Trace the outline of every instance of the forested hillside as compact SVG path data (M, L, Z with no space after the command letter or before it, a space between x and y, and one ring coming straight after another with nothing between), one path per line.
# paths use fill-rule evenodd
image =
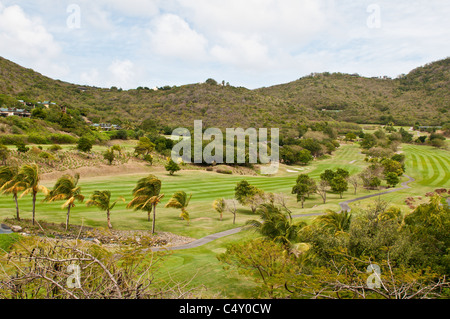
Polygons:
M278 98L293 103L298 104L330 114L337 120L361 123L370 123L385 124L392 122L398 125L412 125L418 122L423 125L442 125L450 120L450 95L450 58L432 63L414 70L407 75L403 75L396 79L384 78L365 78L355 74L351 75L338 73L329 73L313 74L293 82L257 90L261 94Z
M336 73L313 74L290 83L254 90L221 84L211 80L205 83L161 88L157 91L143 87L125 91L118 88L98 88L66 83L58 80L53 80L0 57L0 94L28 101L52 101L58 104L64 104L94 122L106 122L119 124L125 127L136 125L147 119L152 119L161 126L176 127L193 126L193 121L203 119L205 127L263 127L277 126L283 128L292 127L307 120L344 121L348 122L386 124L392 122L398 125L413 125L418 122L422 125L442 125L450 120L450 115L447 110L450 109L450 59L442 60L414 70L409 74L396 79L382 78L366 78L361 76Z

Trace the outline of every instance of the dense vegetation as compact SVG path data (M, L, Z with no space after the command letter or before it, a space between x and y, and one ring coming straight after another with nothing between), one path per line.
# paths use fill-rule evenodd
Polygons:
M445 200L436 193L430 197L429 202L404 215L398 208L390 207L387 203L379 201L366 210L354 213L344 212L340 214L333 212L317 217L310 225L291 222L279 206L267 204L259 209L263 218L263 224L251 224L262 236L261 238L230 245L225 253L218 257L221 261L232 266L256 281L259 285L260 297L295 298L311 298L340 299L344 298L385 299L449 298L450 286L446 278L449 273L449 242L450 209Z
M449 298L450 211L448 204L450 173L446 137L450 135L448 120L449 59L436 62L394 79L368 79L355 75L333 74L315 74L288 84L253 91L219 83L210 78L203 84L159 88L158 92L147 88L125 91L118 88L104 89L78 86L50 79L0 58L0 103L6 107L27 108L33 118L0 117L0 173L1 213L9 217L4 223L21 226L32 232L27 235L0 235L0 257L6 266L0 277L0 298L174 298L189 296L197 284L212 288L214 297L243 296L271 298ZM250 141L246 140L246 161L238 165L219 165L202 162L195 166L169 158L176 142L166 137L175 127L186 126L192 134L194 120L203 119L203 127L280 127L280 171L274 176L260 176L256 166L248 162ZM251 230L203 248L172 254L148 254L147 249L165 244L158 238L159 232L168 232L197 239L239 227ZM65 172L44 186L41 174L89 166L115 168L133 160L142 164L142 174L103 177L85 182L76 171ZM78 290L65 286L67 260L77 261L88 274ZM47 241L29 235L46 235L49 239L90 237L101 233L105 241L70 246L66 240ZM380 196L381 189L394 191L383 193L387 201L364 202L347 210L340 204ZM121 129L108 132L91 128L88 122L120 124ZM168 273L173 273L190 283L180 286L172 277L156 276L155 263ZM136 238L123 237L113 246L104 245L119 230L131 231ZM22 105L18 99L34 104L45 99L58 102L47 107ZM391 190L408 179L414 187ZM441 125L442 131L432 127L418 132L422 125ZM376 128L354 123L380 123ZM138 228L147 234L138 238L134 235ZM211 141L205 140L200 150L204 151ZM9 276L14 272L23 274L19 277ZM200 279L191 278L197 271ZM414 126L415 130L398 126Z
M352 75L337 73L313 74L290 83L257 90L259 93L320 111L324 114L330 115L337 120L361 123L372 123L387 124L391 121L397 125L411 126L418 122L422 125L442 125L449 122L449 104L450 74L449 70L450 57L416 69L406 75L402 75L395 79L385 78L365 78L356 74Z
M53 101L59 104L65 103L74 113L85 116L95 123L107 122L128 128L150 118L161 126L170 128L177 127L193 126L193 121L203 119L205 127L271 127L290 128L306 120L334 120L361 123L377 123L386 124L393 121L396 125L415 125L418 118L421 125L443 125L449 121L448 95L450 82L449 71L449 59L442 60L417 69L396 79L365 78L357 75L335 74L324 73L311 75L290 83L257 90L249 90L245 88L219 84L215 81L176 87L166 87L156 91L141 87L133 90L125 91L115 87L106 89L91 87L83 87L50 79L0 57L0 93L27 101Z

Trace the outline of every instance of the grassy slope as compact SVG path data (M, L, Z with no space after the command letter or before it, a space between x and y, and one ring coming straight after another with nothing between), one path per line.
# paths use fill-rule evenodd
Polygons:
M428 146L414 145L404 144L403 151L406 156L406 174L414 178L416 181L408 185L412 188L383 196L383 200L387 201L391 204L401 208L406 212L410 210L405 203L405 199L409 197L415 197L415 205L428 201L425 194L439 188L450 188L450 152L447 150L438 149ZM373 200L368 200L358 202L351 205L354 209L362 208L370 204ZM404 177L402 181L407 180Z
M220 222L217 215L211 207L212 201L220 197L233 198L235 184L245 178L252 184L269 192L282 192L290 195L289 204L295 214L322 212L327 209L339 210L338 202L356 197L350 189L341 200L337 194L329 194L329 202L322 206L320 197L314 196L306 202L306 209L301 210L290 191L299 172L307 173L317 179L324 169L341 167L350 170L352 174L357 173L367 165L357 145L349 144L341 147L332 158L316 162L308 167L290 167L282 166L277 176L271 177L248 177L223 175L202 171L183 171L174 177L159 169L153 169L153 173L163 180L163 192L167 195L157 212L157 229L197 238L242 225L247 220L254 217L247 208L240 208L236 225L232 225L232 214L224 214L224 221ZM213 297L219 294L221 297L242 298L256 297L254 284L246 280L241 275L223 270L223 266L216 259L217 254L223 252L226 244L255 236L253 233L243 232L211 243L195 249L175 252L168 257L161 267L156 280L160 283L172 280L181 281L193 279L191 285L195 286L204 285L209 288L203 296ZM403 150L407 156L407 174L417 179L411 189L384 196L383 199L407 209L404 203L405 198L411 196L422 196L426 193L440 187L450 188L449 169L449 152L424 146L404 145ZM86 196L95 190L111 189L114 198L121 195L130 200L131 191L139 178L146 175L115 176L81 179L81 186ZM127 210L122 202L113 210L112 221L115 228L122 229L152 229L144 213ZM180 189L194 194L189 209L191 216L191 226L186 226L185 222L178 219L178 210L162 208L172 194ZM100 227L105 227L105 217L103 213L92 208L87 208L82 204L72 210L71 223ZM65 211L60 209L59 204L43 204L39 203L36 217L48 221L64 223ZM0 197L0 218L10 217L14 216L14 203L10 197ZM20 200L23 218L31 218L31 199L27 197ZM373 199L355 203L351 207L357 209L371 204ZM374 192L358 190L358 197ZM46 183L50 188L54 183ZM289 172L297 169L298 173Z
M359 148L355 145L346 145L337 151L334 157L319 161L308 167L298 167L298 173L288 172L296 170L292 167L281 166L278 175L274 177L257 177L226 175L203 171L183 171L174 176L170 176L162 168L151 168L150 171L159 177L163 183L162 193L167 194L162 203L158 207L157 226L160 231L168 231L197 238L216 232L226 230L233 227L231 214L226 214L223 222L218 221L218 215L212 208L212 202L218 198L233 198L236 184L244 179L267 192L284 193L289 194L299 173L304 172L318 179L320 174L327 168L343 167L348 169L353 173L360 171L364 166L363 155L359 154ZM131 193L138 179L148 173L139 174L89 178L81 177L80 184L84 195L88 196L95 190L110 190L115 198L123 195L127 201L131 201ZM112 220L114 226L120 229L150 229L151 225L147 221L147 217L145 213L127 210L124 203L119 203L114 210ZM188 228L184 222L179 220L179 212L174 209L167 209L163 207L173 193L180 190L194 194L189 207L192 223ZM81 224L82 219L86 226L100 227L105 226L105 218L103 213L92 208L88 208L81 204L71 211L71 221L76 224ZM64 222L65 212L57 203L39 203L37 210L37 217L53 222ZM290 204L296 214L319 211L325 207L313 207L320 204L319 197L313 196L306 204L306 210L301 211L293 196L290 196ZM0 200L0 217L11 217L14 212L14 204L11 198L2 196ZM25 197L20 200L21 216L29 219L31 208L31 198ZM331 193L326 208L338 209L339 196ZM250 212L245 208L241 208L238 214L237 223L241 224L249 218ZM45 186L51 188L55 182L46 182ZM38 201L43 200L43 195L39 195ZM352 198L350 193L343 198ZM353 164L349 164L353 160L358 160Z
M339 210L339 202L356 197L351 187L341 200L338 194L329 194L327 204L323 205L319 196L313 196L305 202L305 209L301 210L294 197L290 192L298 174L306 173L318 180L321 173L326 169L346 168L353 174L360 172L365 166L364 158L357 145L349 144L341 147L333 157L315 162L309 167L293 167L281 166L276 177L224 175L203 171L183 171L171 177L163 168L150 168L148 172L157 175L163 182L162 191L166 196L157 209L157 227L159 231L168 231L183 235L199 238L209 234L233 228L231 214L225 214L223 223L218 220L218 215L212 208L212 202L218 198L233 198L235 185L243 179L267 192L284 193L289 196L289 204L295 214L322 212L326 209ZM400 198L396 203L400 204L407 194L422 196L427 192L440 187L450 187L449 183L448 156L449 152L425 146L404 145L403 149L408 159L406 165L408 174L416 179L412 189L386 196L385 198ZM84 195L88 197L94 190L111 190L113 197L124 196L127 201L131 201L131 193L138 179L149 173L89 178L81 177L80 184ZM151 229L144 212L127 210L124 203L119 203L113 211L112 222L117 229ZM82 222L87 226L102 227L106 226L104 213L88 207L80 203L71 213L71 222L78 225ZM193 194L189 209L191 220L190 226L179 219L179 211L175 209L165 209L165 205L173 193L180 190ZM39 203L37 210L37 217L53 222L64 222L65 212L58 203ZM11 198L3 196L0 199L0 217L10 217L14 215L14 204ZM28 219L31 215L31 197L20 198L21 216ZM237 226L241 225L252 215L247 208L241 207L238 213ZM357 196L362 196L373 192L359 189ZM54 181L44 183L47 187L52 188ZM43 200L43 195L39 195L38 201Z
M346 145L337 151L334 157L317 162L309 167L282 167L276 177L251 177L220 175L215 173L184 171L176 176L171 176L159 169L153 172L163 180L163 193L168 195L158 209L157 225L158 231L168 231L197 238L213 233L243 225L246 220L254 217L248 209L243 208L238 212L237 225L232 225L232 214L225 214L223 223L219 221L211 206L213 200L220 197L233 198L235 184L245 178L252 184L267 191L289 193L297 176L301 171L317 178L324 169L341 167L350 169L354 173L359 171L366 165L357 145ZM254 284L238 274L225 271L216 258L217 254L223 252L226 244L255 236L251 233L245 232L210 243L205 246L186 251L178 251L169 256L161 266L156 281L162 284L171 280L182 281L193 279L191 285L196 286L204 285L209 288L203 296L214 297L220 293L220 297L243 298L257 297ZM114 196L124 195L129 201L131 191L140 175L121 176L81 179L81 185L86 195L97 189L110 189ZM114 227L121 229L152 229L144 213L126 210L124 203L119 203L113 213L112 219ZM177 210L162 208L172 193L178 190L183 190L194 193L189 209L191 213L191 226L187 227L185 222L179 220ZM71 219L72 223L100 227L105 227L105 217L103 213L91 208L87 208L82 204L72 210ZM302 211L291 194L289 203L295 213L321 212L325 209L338 209L339 195L330 194L328 204L320 206L320 199L315 196L306 203L306 209ZM61 210L58 204L39 203L37 213L38 218L50 221L64 223L65 211ZM10 197L0 197L0 217L13 217L14 205ZM29 197L20 200L23 218L30 218L31 202ZM345 195L345 199L353 197L350 193ZM287 172L299 168L298 173ZM50 188L53 183L45 184ZM356 159L353 165L348 164Z

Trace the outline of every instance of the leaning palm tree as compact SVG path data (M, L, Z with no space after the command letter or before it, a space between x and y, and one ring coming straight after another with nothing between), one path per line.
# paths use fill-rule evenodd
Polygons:
M191 197L192 199L192 195L188 196L184 191L180 191L175 193L166 205L165 208L173 208L180 209L181 211L180 218L181 218L187 221L188 225L189 225L190 218L189 214L186 209L189 204Z
M303 222L297 223L293 223L289 214L285 213L275 205L268 203L260 205L257 211L260 217L260 220L250 220L246 222L246 229L253 229L258 232L263 236L280 243L286 246L290 245L299 239L299 232L306 224Z
M323 229L332 231L336 234L343 233L347 232L349 230L352 218L352 214L347 211L343 211L339 213L329 210L328 210L325 215L318 216L314 221L317 224L323 228Z
M223 213L225 212L226 208L226 202L224 198L222 198L215 200L213 203L213 209L215 209L220 215L220 221L224 220L223 219Z
M32 197L32 218L33 226L35 223L35 212L37 193L41 192L47 195L49 191L45 186L40 185L40 175L39 166L36 164L29 165L23 165L19 170L18 174L17 179L23 186L23 192L20 196L20 198L31 193Z
M110 213L111 211L119 201L125 201L124 197L119 197L115 202L111 203L111 192L109 191L96 191L91 195L90 199L85 203L89 207L94 206L98 207L101 211L106 211L107 217L108 228L112 230L112 227L110 219Z
M15 202L16 208L16 219L20 222L20 215L18 201L18 193L24 190L24 184L18 180L18 167L4 166L0 168L0 192L7 194L12 194Z
M83 202L85 197L81 193L81 189L78 185L79 178L79 174L74 175L76 176L65 175L58 179L53 189L49 193L45 199L45 201L52 202L56 201L65 200L65 202L62 206L63 210L67 208L66 224L65 227L66 231L68 230L70 214L71 208L75 207L75 201Z
M133 208L136 210L142 210L147 212L148 216L148 220L150 223L150 216L153 210L152 234L156 233L155 232L156 218L156 207L161 201L165 194L160 194L162 182L154 175L150 175L139 180L136 186L133 191L133 198L131 202L127 205L127 208Z

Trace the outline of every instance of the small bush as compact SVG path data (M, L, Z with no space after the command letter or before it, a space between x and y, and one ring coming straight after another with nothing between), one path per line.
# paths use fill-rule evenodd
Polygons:
M48 138L42 135L34 134L30 134L27 139L28 141L28 143L35 144L49 144L50 142Z
M86 153L91 151L92 147L93 147L93 143L89 138L85 137L81 137L78 141L77 144L77 148L78 150Z
M48 151L53 152L57 152L63 149L62 148L60 145L55 144L51 146L48 149Z
M232 170L222 169L217 169L216 172L222 174L232 175L233 174Z
M47 152L43 151L39 154L39 157L45 159L54 160L57 158L53 157L55 156Z
M77 138L67 134L51 134L49 137L49 141L54 144L76 144L77 140Z

